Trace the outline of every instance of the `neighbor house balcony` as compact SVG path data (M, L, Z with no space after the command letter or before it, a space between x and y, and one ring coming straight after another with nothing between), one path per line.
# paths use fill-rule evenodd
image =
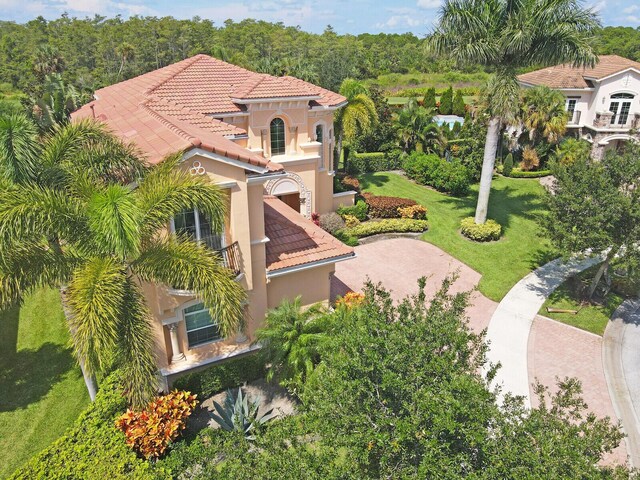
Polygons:
M593 126L604 130L627 130L640 128L640 113L631 113L615 114L612 112L598 112L593 122Z

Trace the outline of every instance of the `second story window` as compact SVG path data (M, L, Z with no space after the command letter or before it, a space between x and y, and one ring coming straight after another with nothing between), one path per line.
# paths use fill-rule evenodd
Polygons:
M634 95L625 93L611 95L611 101L609 110L613 113L610 124L625 125L628 119L631 105Z
M286 147L285 146L285 126L284 121L280 118L276 117L271 121L270 128L270 141L271 155L281 155L285 154Z
M203 303L199 303L183 310L187 333L189 348L190 348L217 340L221 338L219 326L217 322L211 317L208 309L206 309Z
M172 228L175 233L179 235L185 235L198 242L202 242L210 248L214 250L219 250L225 247L225 243L224 234L213 231L211 224L204 214L200 213L197 209L182 211L174 217L172 224Z
M323 126L321 125L317 125L316 128L315 133L316 137L316 141L320 143L323 143Z

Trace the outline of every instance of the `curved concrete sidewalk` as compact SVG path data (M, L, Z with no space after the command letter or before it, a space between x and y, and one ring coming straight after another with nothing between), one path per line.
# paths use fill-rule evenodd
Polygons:
M486 338L489 343L488 360L494 364L500 363L501 367L498 371L492 386L501 386L504 393L508 392L523 397L526 407L531 408L529 389L528 366L527 364L529 335L532 323L546 299L566 278L595 264L600 260L596 257L583 260L575 260L567 262L557 259L540 267L523 278L509 291L499 304L490 321Z
M640 371L640 300L627 300L615 311L604 333L602 350L605 375L614 408L626 434L625 440L632 467L640 467Z

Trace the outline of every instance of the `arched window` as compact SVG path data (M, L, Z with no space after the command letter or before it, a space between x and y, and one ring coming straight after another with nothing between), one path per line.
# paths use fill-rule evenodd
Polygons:
M615 94L611 95L611 98L614 99L633 99L634 97L634 95L629 93L617 93L619 94Z
M323 143L323 127L320 123L318 126L317 124L315 131L316 141L320 143Z
M285 154L285 126L284 121L280 118L276 117L271 121L270 126L270 137L271 155L280 155Z

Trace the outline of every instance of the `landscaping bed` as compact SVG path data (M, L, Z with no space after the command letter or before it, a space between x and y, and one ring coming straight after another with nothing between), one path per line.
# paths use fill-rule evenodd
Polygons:
M497 221L502 227L502 236L499 242L472 242L459 234L461 219L474 215L477 198L477 185L472 186L469 195L460 198L443 194L417 184L399 174L378 172L359 176L361 191L375 194L408 198L428 207L429 229L421 238L437 246L482 274L478 289L489 298L498 302L523 277L534 269L552 259L556 256L540 229L536 219L545 212L543 201L544 189L536 179L514 179L499 177L493 180L489 206L489 216Z

